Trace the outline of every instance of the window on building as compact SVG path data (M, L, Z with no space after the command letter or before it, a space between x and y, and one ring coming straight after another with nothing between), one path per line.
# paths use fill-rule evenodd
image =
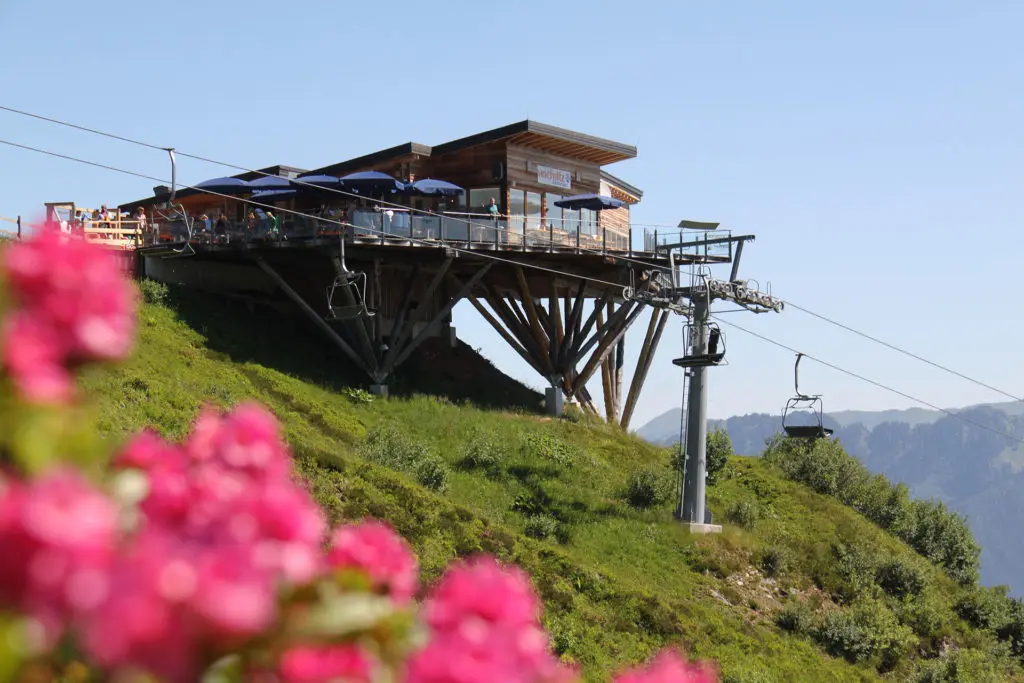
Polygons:
M539 229L541 220L541 193L537 192L532 192L526 191L526 227L529 229Z
M595 235L598 233L597 226L597 212L589 209L580 209L580 222L581 226L580 230L582 234Z
M544 215L546 223L556 229L564 229L562 218L562 208L555 205L555 202L562 200L562 195L550 193L545 193L544 198Z
M469 205L467 211L474 213L486 213L492 197L500 207L502 202L501 197L501 189L497 187L488 187L486 188L474 188L469 190Z
M526 204L525 191L520 189L511 189L509 193L509 228L511 232L522 234L524 226L524 218L526 210Z
M574 233L580 228L580 210L563 209L563 220L564 228L567 232Z

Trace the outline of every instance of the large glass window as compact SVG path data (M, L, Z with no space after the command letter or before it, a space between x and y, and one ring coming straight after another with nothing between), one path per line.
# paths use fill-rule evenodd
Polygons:
M580 228L580 210L563 209L563 220L564 228L567 232L574 233Z
M526 227L529 229L539 229L541 220L541 194L538 192L532 192L526 191Z
M462 191L457 195L444 198L440 203L440 209L443 211L447 211L462 212L466 211L466 192ZM499 197L495 197L496 201ZM489 197L487 201L489 202Z
M562 208L554 204L562 199L561 195L550 193L545 193L544 200L544 215L546 223L556 229L564 229L562 221Z
M467 210L472 213L486 213L492 197L498 205L500 211L501 201L501 190L497 187L489 187L487 188L474 188L469 190L469 206Z
M590 209L580 209L581 232L582 234L593 235L597 235L597 212Z
M509 193L509 229L515 233L522 234L524 225L524 218L526 211L526 200L525 191L520 189L511 189Z

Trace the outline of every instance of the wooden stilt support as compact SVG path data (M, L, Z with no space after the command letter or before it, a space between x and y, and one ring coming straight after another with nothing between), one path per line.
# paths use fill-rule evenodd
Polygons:
M534 300L529 288L522 266L516 266L515 271L522 304L525 310L530 326L543 354L549 357L549 344L540 322Z
M624 429L628 429L635 407L657 348L669 315L668 309L659 311L655 309L652 314L627 396L620 423Z
M459 300L469 293L482 277L488 273L494 262L489 262L479 268L455 295L451 296L448 301L434 317L424 328L402 351L390 366L385 366L384 371L389 372L406 360L409 356L430 333L442 322Z
M416 279L420 271L420 265L416 264L405 282L404 295L393 323L389 336L389 346L397 340L400 335L399 332L403 327L414 298Z
M614 312L603 325L599 325L597 331L585 341L576 353L571 362L574 366L579 363L585 355L607 335L608 331L620 324L625 317L629 314L630 309L626 304L614 310Z
M577 382L577 392L579 386L589 380L600 363L606 356L612 344L616 344L629 327L637 315L646 307L646 303L641 302L632 304L627 303L616 312L616 317L625 310L630 311L619 324L604 334L596 349L579 375Z
M574 349L578 335L583 308L584 296L586 285L586 280L581 280L578 285L575 299L570 312L566 317L566 337L560 350L559 365L565 365L569 357L570 349Z
M423 295L419 305L405 321L401 329L397 330L397 334L393 334L389 348L383 362L383 367L393 367L397 366L395 359L410 336L422 311L428 307L443 279L452 264L453 258L448 256L434 275Z
M515 337L472 293L468 293L465 297L484 318L502 337L517 354L532 368L540 374L544 374L541 368L537 362ZM449 274L449 278L458 288L462 289L462 283L453 275Z
M605 414L605 418L610 424L613 419L612 406L612 394L613 390L611 385L608 358L603 358L600 363L601 383ZM599 330L604 327L605 323L603 310L598 309L597 324ZM608 302L609 318L613 315L613 304Z

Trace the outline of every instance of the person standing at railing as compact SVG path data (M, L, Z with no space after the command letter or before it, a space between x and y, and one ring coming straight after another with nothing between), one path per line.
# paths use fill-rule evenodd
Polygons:
M494 232L497 236L499 229L498 222L500 210L496 201L492 196L489 200L489 204L486 209L491 218Z
M214 227L215 236L218 241L224 239L228 232L228 220L225 214L221 213L218 217Z
M147 222L145 207L139 206L135 211L131 219L135 221L135 231L136 239L143 242L146 240Z
M266 212L267 228L267 232L272 238L276 239L279 232L279 220L269 208Z
M260 222L254 210L249 212L246 227L246 241L249 241L256 232Z

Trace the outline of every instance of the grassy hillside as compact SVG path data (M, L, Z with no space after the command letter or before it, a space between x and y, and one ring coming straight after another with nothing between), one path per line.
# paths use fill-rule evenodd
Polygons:
M185 294L166 302L159 288L147 287L150 301L142 310L139 349L128 365L89 373L83 383L97 398L103 434L115 439L148 424L171 436L182 436L203 401L226 405L251 397L270 407L281 419L301 470L327 513L335 519L373 515L391 521L416 547L428 582L457 556L486 550L529 570L545 602L547 623L560 654L581 664L588 680L602 679L616 664L641 660L667 642L682 643L694 656L718 659L726 681L1009 681L1016 672L1008 651L989 631L972 629L952 608L965 591L902 543L836 500L784 479L769 463L734 456L709 491L710 508L728 525L724 534L693 538L671 519L673 477L668 453L608 426L583 419L552 420L533 413L540 397L508 379L468 349L427 349L396 378L400 396L377 401L346 382L353 377L326 345L297 322ZM924 658L959 652L927 667L936 672L915 672ZM437 386L455 400L415 393Z

